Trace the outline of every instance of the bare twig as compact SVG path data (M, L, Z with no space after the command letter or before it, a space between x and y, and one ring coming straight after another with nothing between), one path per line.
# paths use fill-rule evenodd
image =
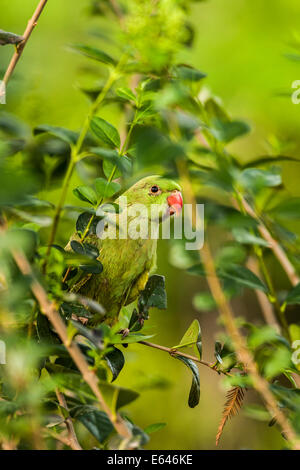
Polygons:
M4 76L3 81L6 85L9 80L22 54L28 40L33 30L37 24L37 22L45 6L46 6L47 0L40 0L40 1L33 15L29 21L27 26L23 35L23 40L16 46L16 50L9 64Z
M300 442L297 438L296 434L285 415L278 406L277 402L269 388L269 384L259 373L253 357L247 346L244 338L236 325L233 312L226 298L217 275L213 257L207 239L203 247L199 251L200 257L205 268L206 278L212 294L217 305L227 331L232 341L239 360L244 364L246 370L252 380L254 388L259 392L263 399L269 412L276 418L290 444L291 448L300 450ZM181 177L181 182L187 203L196 206L196 202L185 164L186 163L182 162L178 166L179 173Z
M177 350L177 349L167 347L159 345L145 341L140 341L139 344L143 344L143 345L157 349L168 353L172 356L174 357L178 356L185 357L185 358L193 360L195 362L210 368L210 369L228 376L232 374L228 373L220 370L220 371L215 368L215 363L210 363L206 361L200 359L196 357L182 352Z
M41 310L47 317L59 336L82 375L83 378L90 387L102 408L108 416L119 435L125 439L131 439L131 434L127 426L119 414L114 414L107 404L98 385L98 379L94 372L90 370L88 365L78 346L73 342L69 340L66 327L56 308L54 303L49 300L46 292L42 286L34 276L30 265L23 253L15 250L12 253L14 259L18 267L23 275L31 277L31 290L39 303Z
M68 432L68 436L69 446L74 450L82 450L82 449L79 443L76 435L71 417L67 417L65 421ZM62 393L58 390L56 390L56 395L59 403L61 407L62 407L68 411L67 403L64 394Z

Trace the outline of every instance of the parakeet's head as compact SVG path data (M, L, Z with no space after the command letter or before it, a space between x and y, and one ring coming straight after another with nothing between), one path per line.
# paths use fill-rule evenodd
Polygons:
M135 204L142 204L148 208L148 215L157 216L162 220L163 218L180 212L182 208L183 202L180 186L175 182L157 175L153 175L144 178L140 180L127 190L122 196L126 196L128 206Z

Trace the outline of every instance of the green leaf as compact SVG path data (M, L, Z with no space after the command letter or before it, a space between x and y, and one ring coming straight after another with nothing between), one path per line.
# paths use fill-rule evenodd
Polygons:
M123 88L119 88L116 90L116 94L122 98L128 101L132 101L136 102L137 100L137 98L130 88L126 87L121 87Z
M125 406L126 406L134 401L139 397L139 393L135 391L129 389L106 383L100 381L99 385L104 394L111 397L118 391L118 396L116 405L116 409L119 409Z
M104 345L103 336L104 338L103 330L100 328L95 328L93 329L85 327L82 323L77 321L71 320L71 324L75 327L80 334L81 335L87 338L97 349L102 350L103 350L104 346Z
M87 243L83 243L83 244L75 240L72 240L70 244L73 251L81 255L85 255L93 259L94 258L98 258L99 254L99 252L98 248L94 245Z
M281 175L278 171L277 168L272 170L263 170L256 168L248 168L242 172L239 179L242 185L246 188L254 191L258 191L267 187L274 187L278 186L282 184L282 180Z
M64 260L66 265L69 266L76 266L88 273L95 274L99 274L102 272L103 268L102 264L98 260L84 254L65 251L64 254Z
M222 269L217 269L217 274L221 279L228 280L233 280L239 285L253 289L257 289L267 293L268 290L265 284L251 271L247 267L231 264ZM202 264L198 264L188 269L188 273L195 275L206 276L205 270Z
M105 52L97 48L85 45L80 44L76 44L71 46L71 49L87 57L105 64L114 66L116 63L115 59L114 59Z
M260 237L255 235L248 230L241 228L235 228L231 231L236 241L242 244L258 245L260 246L269 247L269 243L265 240Z
M298 388L296 389L287 388L278 384L274 383L275 384L270 385L270 387L275 396L283 406L294 411L300 410L300 391Z
M165 163L172 160L176 160L184 155L184 150L182 146L177 143L172 141L167 135L163 134L155 128L142 126L137 132L136 139L136 153L137 159L141 165L145 165L149 164L151 165L163 162Z
M293 304L300 304L300 283L292 289L288 294L285 300L286 304L290 305Z
M155 423L148 426L144 429L144 432L147 434L149 434L160 431L162 429L166 426L166 423Z
M199 322L195 319L191 324L178 345L173 347L173 349L177 349L188 346L195 345L196 345L201 360L202 352L202 339L201 330Z
M1 29L0 30L0 45L14 44L18 44L24 40L23 36L20 36L10 32L5 31Z
M7 418L7 416L12 415L19 409L19 404L14 401L10 401L2 400L0 402L0 416L3 417Z
M103 270L103 266L99 260L91 260L86 264L82 264L79 266L81 270L82 270L87 273L92 274L101 274Z
M233 264L241 264L245 262L247 255L245 248L239 244L231 243L224 246L218 251L215 262L217 267L221 269L222 268L226 268L226 266Z
M76 253L78 253L84 255L85 253L85 252L84 248L82 244L75 240L74 240L70 243L72 250Z
M94 189L89 186L86 186L82 185L84 186L79 186L73 190L73 194L81 200L89 203L96 207L97 203L97 195Z
M115 344L129 344L136 343L138 342L147 340L153 337L155 335L146 335L139 333L135 333L133 332L124 338L120 335L116 335L113 339L112 342Z
M281 346L274 350L264 365L264 372L268 380L269 380L281 374L288 368L291 366L291 353L289 349Z
M98 196L98 198L108 198L112 197L115 193L119 192L121 188L121 184L114 182L110 182L106 180L103 178L97 178L94 183L95 188Z
M67 143L71 145L74 145L77 141L78 137L78 133L75 132L65 128L52 126L48 125L40 125L35 128L33 132L34 132L34 135L38 135L44 133L48 133Z
M102 217L96 216L93 214L89 212L82 212L84 213L80 214L76 222L76 229L79 234L83 235L83 234L87 228L92 216L94 215L94 217L89 229L88 235L91 234L96 234L96 229L98 222L102 220Z
M175 358L181 361L191 370L192 374L192 383L189 395L189 399L188 401L189 407L193 408L197 406L199 402L200 398L200 378L198 368L196 364L190 359L186 358L182 356L176 355Z
M227 114L223 108L218 101L212 98L209 98L205 103L205 110L211 121L215 119L219 120L223 122L229 122L230 120Z
M251 271L247 268L243 266L236 265L232 265L227 268L225 272L220 273L220 276L222 276L226 279L230 279L234 280L237 284L253 289L260 290L267 293L268 290L265 284Z
M105 359L112 373L113 377L112 381L113 381L117 378L121 371L125 363L124 355L123 354L119 349L115 348L113 348L113 350L109 352L105 355Z
M158 275L152 275L149 279L144 290L140 294L138 301L138 307L140 312L144 311L148 311L149 307L155 307L159 309L167 309L167 297L165 289L165 277Z
M175 77L179 79L193 82L197 82L201 80L207 76L206 74L188 65L183 64L179 64L174 67L174 69Z
M126 156L127 155L120 156L116 150L106 149L98 147L94 147L89 150L96 156L98 156L104 160L104 164L103 167L105 175L108 179L111 174L113 167L116 166L120 173L126 176L130 175L132 172L132 164L131 159ZM118 176L116 171L115 177Z
M278 340L278 334L275 329L270 326L265 325L259 328L255 328L255 330L249 335L248 340L249 347L254 349L257 348L263 344L271 342Z
M190 274L200 276L206 276L205 269L202 263L200 263L198 264L193 266L187 269L187 272Z
M51 328L51 325L49 321L45 315L39 312L37 316L36 324L38 337L39 341L42 343L44 342L50 344L55 344L59 343L59 340L57 336L53 331Z
M97 137L112 148L120 148L120 137L118 132L116 128L111 124L107 121L99 117L94 117L91 122L91 129L96 136Z
M111 434L114 428L106 413L102 411L91 405L80 405L75 407L70 410L70 414L73 419L80 421L97 440L101 443Z
M81 317L85 318L90 319L93 317L93 313L88 310L81 305L79 304L68 302L63 302L60 307L63 313L63 314L66 319L71 319L74 313L77 317ZM104 312L102 308L101 313L105 313ZM97 312L98 314L99 310L99 308Z
M242 121L231 121L225 122L219 119L214 119L213 122L214 127L211 129L212 133L218 141L225 142L223 143L228 143L235 139L244 135L250 132L250 128L248 124Z

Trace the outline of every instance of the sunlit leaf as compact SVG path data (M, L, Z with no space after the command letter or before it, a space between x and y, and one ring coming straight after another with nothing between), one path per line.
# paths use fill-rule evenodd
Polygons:
M94 189L89 186L79 186L73 190L74 195L80 199L81 200L89 203L93 205L94 206L96 206L97 202L97 195Z
M103 198L109 198L111 197L121 189L121 185L119 183L113 182L109 182L103 178L97 178L94 182L94 184L98 197Z
M97 137L112 148L117 147L115 148L120 148L120 137L118 132L116 128L111 124L107 121L99 117L94 117L91 122L91 129L96 136Z

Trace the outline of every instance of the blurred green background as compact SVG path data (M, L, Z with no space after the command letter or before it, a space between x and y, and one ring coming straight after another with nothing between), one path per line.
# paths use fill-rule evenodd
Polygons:
M300 63L287 60L285 54L291 52L291 43L296 33L300 34L300 0L209 0L194 4L191 19L196 29L195 46L179 59L188 62L209 74L205 84L213 93L221 98L228 112L249 122L252 127L251 135L234 143L230 150L245 162L268 152L273 148L278 149L278 141L283 142L282 151L295 157L300 149L299 131L300 107L291 102L292 83L300 77ZM11 112L32 126L46 123L76 129L81 125L88 108L88 100L77 88L89 80L84 59L68 50L68 44L77 43L97 44L97 39L91 32L111 27L105 20L87 16L88 1L50 0L17 68L13 79L8 86L6 111ZM192 410L187 405L190 377L184 366L162 352L135 345L125 351L127 363L117 382L143 392L141 396L127 412L142 427L157 422L167 422L167 427L153 435L148 447L154 449L214 449L215 436L223 406L225 394L221 379L212 371L201 368L202 395L199 406ZM191 302L195 294L205 288L198 280L173 267L168 260L169 244L161 241L159 245L158 273L165 275L168 295L168 308L166 312L160 311L154 312L149 323L160 331L153 341L170 347L177 343L193 319L198 318L202 327L204 346L204 359L213 361L213 346L217 331L222 332L215 313L198 313ZM283 442L279 432L263 423L254 422L242 413L225 427L219 449L243 448L264 449L279 448ZM37 0L1 0L1 28L21 35L36 5ZM234 302L235 314L260 321L259 308L254 297L246 292L243 298ZM291 195L300 196L300 169L298 164L289 163L284 165L284 182ZM119 121L117 107L106 107L100 115L110 120L120 129L124 123ZM13 51L13 47L1 47L0 52L0 70L4 71ZM42 196L55 202L58 194L56 190ZM73 228L70 223L66 228L65 238L57 241L66 242ZM249 394L245 403L251 403L256 397ZM67 202L76 202L71 193ZM108 43L106 49L111 50L114 46Z

